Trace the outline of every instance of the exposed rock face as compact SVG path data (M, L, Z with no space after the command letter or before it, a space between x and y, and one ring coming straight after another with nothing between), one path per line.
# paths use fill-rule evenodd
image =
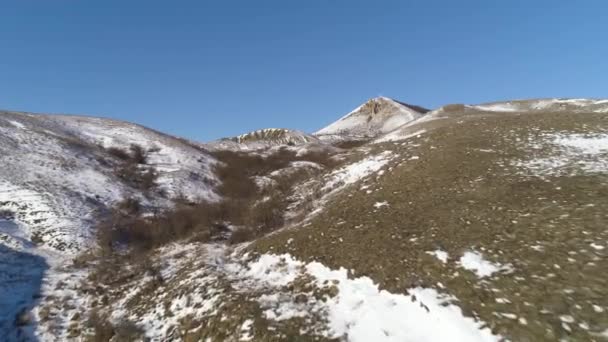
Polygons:
M282 145L291 146L297 146L312 143L320 143L319 139L309 134L296 130L277 128L267 128L246 133L235 137L225 138L205 144L206 147L213 150L220 150L224 149L231 150L258 150Z

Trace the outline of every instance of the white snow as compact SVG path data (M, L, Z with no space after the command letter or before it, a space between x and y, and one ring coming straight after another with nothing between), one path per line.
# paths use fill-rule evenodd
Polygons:
M480 105L474 106L474 108L485 111L507 112L514 112L518 111L518 107L517 109L513 104L509 103L495 103L497 104L492 104Z
M267 254L263 254L257 261L248 264L248 269L242 276L259 281L271 286L283 286L293 281L298 275L300 273L298 269L303 265L287 255L281 256Z
M438 250L431 251L427 251L426 253L434 256L443 263L447 263L448 259L449 259L449 255L447 252L440 249L436 249Z
M377 209L384 207L388 207L389 205L390 204L386 201L381 201L383 202L376 202L373 206Z
M568 149L573 149L580 153L594 155L608 152L608 134L606 134L591 136L580 134L571 134L567 135L558 135L554 137L553 144L560 145Z
M414 132L405 134L399 129L397 129L375 140L374 139L374 143L389 142L407 140L411 138L418 138L423 134L427 132L427 130L425 129L421 129Z
M368 277L348 278L346 269L332 270L318 262L304 263L286 254L282 255L265 254L257 261L252 262L245 273L264 283L279 286L287 285L299 276L306 274L313 277L317 287L334 286L338 289L336 296L312 303L308 308L309 314L314 312L323 313L327 316L326 336L333 338L345 337L349 341L357 342L368 341L497 341L502 337L492 334L488 328L482 328L482 323L464 316L458 307L448 303L454 301L454 297L440 294L432 289L414 288L408 290L408 294L395 294L381 289ZM261 299L263 305L274 309L265 314L268 319L300 316L307 312L290 300L288 296L282 296L276 292ZM285 317L276 314L277 311L285 313ZM284 279L279 279L281 274Z
M551 133L542 135L534 144L522 146L529 150L549 151L541 155L529 159L516 161L514 165L538 176L570 174L571 175L582 172L587 173L604 173L608 172L608 158L605 157L608 152L608 134Z
M168 135L162 134L135 124L99 118L64 116L51 116L49 118L64 125L66 130L70 131L86 141L106 147L115 147L127 150L131 144L136 144L147 150L154 150L148 154L148 164L154 167L159 173L158 184L171 196L181 195L194 199L203 199L213 201L218 199L212 188L212 184L218 182L212 170L216 162L211 156L195 147L195 143L188 143Z
M574 317L573 317L570 315L562 315L558 317L560 318L560 320L565 323L574 323L575 321Z
M8 120L9 123L16 127L20 129L25 129L25 125L24 125L21 123L16 121L10 120Z
M502 270L508 270L511 268L508 266L504 266L500 264L491 262L483 258L483 255L478 252L474 251L467 251L459 260L459 265L465 269L473 272L480 278L486 277L491 275Z
M250 341L253 339L253 335L251 331L254 321L251 319L247 319L242 323L241 328L241 335L239 340L242 341Z
M330 174L330 179L323 188L323 190L332 190L338 187L352 184L378 171L393 158L393 153L390 151L385 151L377 155L371 156L357 162L345 166L335 171Z

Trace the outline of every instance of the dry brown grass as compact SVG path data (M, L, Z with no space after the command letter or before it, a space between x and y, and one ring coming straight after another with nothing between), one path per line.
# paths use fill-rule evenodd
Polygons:
M444 106L443 109L446 112L461 112L465 110L466 108L464 104L451 104Z
M370 141L371 140L346 140L344 141L340 141L333 143L334 146L339 148L346 149L351 149L359 147L364 145Z

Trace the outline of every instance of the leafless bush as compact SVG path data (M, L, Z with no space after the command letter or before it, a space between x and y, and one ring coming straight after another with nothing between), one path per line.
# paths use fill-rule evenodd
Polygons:
M117 341L135 341L139 339L143 336L143 330L138 326L134 323L128 320L124 320L117 324L114 328L115 333Z
M89 148L91 145L77 137L73 136L65 136L60 138L67 146L67 147L72 149L81 150Z
M206 237L208 241L221 234L224 228L217 223L221 215L221 203L202 202L191 205L177 205L173 208L165 210L153 216L143 216L131 210L113 209L108 217L101 221L97 230L97 241L103 255L111 255L122 246L127 246L137 253L146 251L170 242L195 236L201 241ZM122 201L118 206L131 208L130 201Z
M121 201L116 204L116 209L129 215L138 215L141 211L142 210L140 201L139 200L135 198L130 197Z
M256 236L255 231L251 228L246 227L242 227L233 231L228 240L230 244L236 244L244 242L253 240Z
M249 222L249 226L256 228L263 234L267 233L279 227L284 223L283 214L285 207L285 203L280 196L275 196L256 204L250 209Z
M120 165L116 167L114 171L117 177L121 178L124 181L134 187L143 191L150 191L156 186L156 182L158 175L154 168L150 167L144 168L140 168L138 164L130 163L126 163Z
M147 153L141 146L136 144L132 144L131 146L130 144L130 154L131 160L133 163L140 164L146 164L147 162Z
M12 219L14 218L14 214L13 211L6 209L0 209L0 219Z
M122 149L115 147L110 147L105 150L110 154L110 155L120 160L125 161L129 160L131 157L128 152Z

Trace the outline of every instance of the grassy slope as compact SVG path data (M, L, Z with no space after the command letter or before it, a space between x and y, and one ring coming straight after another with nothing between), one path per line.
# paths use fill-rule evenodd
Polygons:
M440 283L457 298L464 311L485 321L497 332L515 340L554 340L561 337L582 340L597 338L595 334L608 328L608 316L595 311L593 305L608 307L608 291L605 272L608 266L606 251L589 248L591 241L603 241L608 237L606 207L608 203L608 176L580 174L573 176L534 177L520 174L511 161L529 157L531 152L519 144L544 132L605 132L608 128L607 116L598 114L544 114L525 115L488 113L429 122L436 129L403 143L377 145L377 149L391 149L400 153L401 158L392 163L392 169L379 178L367 180L371 194L355 185L335 198L322 213L305 226L284 231L258 241L253 248L261 252L288 252L304 260L317 260L333 268L344 267L354 270L356 275L367 275L390 291L399 292L416 285L438 288ZM489 260L512 265L513 273L498 273L481 281L472 273L458 267L457 260L465 250L478 250ZM439 248L447 251L451 258L445 265L426 253ZM576 321L565 326L560 320L560 315L572 315ZM373 204L387 200L389 206L375 209ZM509 318L499 313L514 313L518 319ZM500 304L496 298L505 298L509 303ZM531 246L542 246L542 252Z

